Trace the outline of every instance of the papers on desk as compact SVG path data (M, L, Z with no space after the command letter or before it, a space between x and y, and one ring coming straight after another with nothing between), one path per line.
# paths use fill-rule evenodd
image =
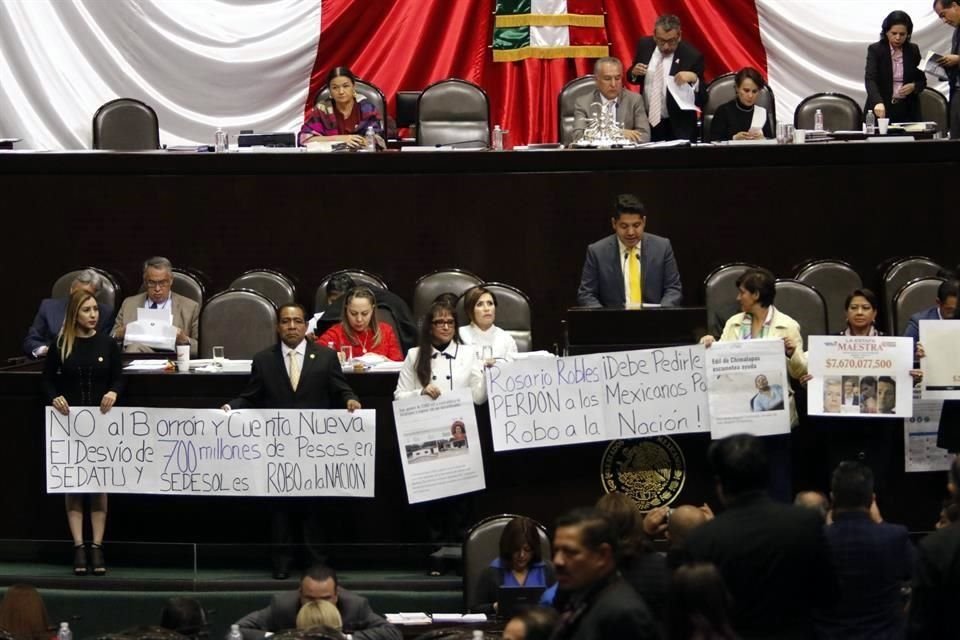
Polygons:
M480 623L488 621L486 614L435 613L430 616L422 612L415 612L413 613L389 613L385 614L387 621L395 625L422 625L434 623Z
M170 361L163 359L144 359L140 360L134 360L129 363L123 368L128 371L155 371L164 370L168 365Z
M922 60L920 66L923 70L925 72L934 76L941 81L946 81L948 78L944 68L939 65L945 55L930 50Z
M666 83L668 92L672 96L679 107L683 110L687 110L696 111L698 108L695 103L695 93L693 85L685 82L678 84L674 76L670 75L667 79Z
M448 613L432 613L432 619L434 623L438 623L442 622L446 623L451 622L474 623L486 622L487 618L486 614L480 613L470 614Z
M195 359L190 361L190 369L198 372L209 373L219 373L223 372L236 373L250 373L252 366L252 359L224 359L218 364L212 359Z
M397 625L424 625L431 624L432 620L425 612L402 612L400 613L387 613L385 616L388 622Z
M172 315L170 309L155 309L139 308L137 312L137 320L126 325L124 336L124 344L140 344L156 349L174 351L177 333L177 328L172 325Z
M556 358L556 355L548 351L542 350L537 351L512 353L510 358L514 360L522 360L534 358Z

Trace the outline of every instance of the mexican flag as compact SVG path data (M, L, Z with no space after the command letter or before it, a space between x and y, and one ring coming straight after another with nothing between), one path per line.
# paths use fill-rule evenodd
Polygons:
M609 51L602 0L497 0L493 36L493 51L494 61L507 62L530 58L597 58L609 55Z

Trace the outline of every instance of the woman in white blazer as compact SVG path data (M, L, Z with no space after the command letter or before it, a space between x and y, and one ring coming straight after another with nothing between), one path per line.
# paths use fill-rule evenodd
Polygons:
M490 347L490 353L489 358L496 360L511 360L518 351L517 343L510 334L495 325L496 317L497 299L493 293L482 286L477 286L467 291L464 295L464 310L470 324L459 327L459 334L464 344L472 346L476 357L481 360L483 356L483 347Z

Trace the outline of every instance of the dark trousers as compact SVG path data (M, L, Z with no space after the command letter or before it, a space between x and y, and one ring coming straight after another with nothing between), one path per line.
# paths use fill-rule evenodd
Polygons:
M676 140L671 122L669 118L663 118L656 126L651 129L651 140L654 142Z
M955 89L951 91L950 104L950 139L960 139L960 89Z

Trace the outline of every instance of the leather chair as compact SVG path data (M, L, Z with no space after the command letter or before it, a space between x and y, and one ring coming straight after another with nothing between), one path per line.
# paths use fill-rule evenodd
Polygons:
M357 79L355 83L355 87L356 93L368 100L375 106L380 117L381 130L385 138L387 130L386 116L387 112L387 104L384 95L380 89L374 85L363 80ZM329 87L325 87L317 93L313 103L316 104L322 100L330 100L330 94Z
M344 274L350 275L358 286L370 286L385 289L389 288L384 280L378 275L371 272L360 269L342 269L325 275L315 293L315 303L314 310L318 312L326 308L327 304L326 288L328 283L333 277Z
M483 280L471 272L455 268L434 271L418 279L414 287L413 298L413 311L415 320L419 321L428 310L436 297L443 293L451 293L459 297L471 287L482 284ZM463 318L457 318L463 324Z
M706 87L704 106L702 112L702 141L709 141L710 129L716 110L722 105L736 98L735 71L717 77ZM770 132L776 133L775 99L771 87L767 85L758 93L757 105L767 110L767 119L770 125Z
M269 299L279 308L285 304L295 303L296 299L296 288L292 280L281 272L269 269L256 269L246 271L230 283L229 289L248 289L260 293Z
M596 87L596 81L593 73L571 80L563 87L558 96L558 139L562 144L567 145L573 142L573 128L575 117L575 107L576 101L585 95L589 95Z
M707 315L707 329L709 334L718 337L722 334L726 321L741 309L736 301L736 281L744 272L751 268L756 268L753 264L741 262L720 265L709 273L704 281L704 296Z
M519 516L512 514L502 514L488 517L473 525L467 533L463 545L463 561L464 565L463 582L464 610L467 611L467 603L472 601L477 590L479 577L492 561L499 557L499 547L501 534L507 523ZM549 561L551 557L551 541L546 529L542 524L536 522L539 535L542 560Z
M935 276L942 270L941 266L928 257L922 256L911 256L902 258L890 265L884 274L882 282L881 300L884 305L884 324L883 330L888 334L899 335L894 315L894 297L905 284L915 279ZM935 295L928 299L927 306L933 305Z
M495 282L491 282L478 285L490 291L497 298L496 318L495 325L506 331L515 339L519 352L529 352L532 348L532 334L530 301L528 296L517 288L507 284ZM467 325L469 321L464 306L464 300L470 288L460 296L457 307L458 318L461 325Z
M797 270L795 277L797 281L810 285L819 291L825 300L827 313L827 329L830 334L840 333L846 326L846 312L844 305L847 296L853 291L863 287L862 279L849 263L840 260L828 259L810 261Z
M123 300L122 291L115 277L105 270L95 267L84 267L94 271L101 276L101 286L96 296L97 301L102 304L108 304L117 312L118 306ZM51 293L51 298L61 298L69 295L69 291L74 279L84 269L77 269L66 273L59 277L52 286Z
M431 84L422 92L418 101L417 126L416 138L418 146L448 146L485 148L489 146L490 130L489 102L486 92L478 86L468 81L457 79L448 79Z
M796 108L794 115L794 124L797 129L814 129L816 109L821 109L823 116L823 122L825 131L860 131L863 118L862 108L852 98L844 94L829 92L814 94L803 99Z
M775 307L797 321L800 326L800 331L804 345L797 348L808 348L810 335L828 335L826 303L819 291L807 284L791 279L778 279L775 284L776 295L774 303Z
M932 306L937 296L938 287L946 280L940 277L933 276L913 279L901 287L894 296L892 305L895 331L894 335L903 336L911 316Z
M937 123L937 130L940 134L949 132L949 104L947 98L937 90L927 86L919 95L920 114L923 121L931 121Z
M97 110L93 117L92 129L93 133L93 148L120 151L137 151L159 149L159 122L156 112L148 105L138 100L129 98L119 98L106 103Z
M225 355L228 359L249 359L262 350L274 344L277 340L276 325L277 306L265 296L252 290L238 290L230 289L212 296L202 308L200 318L200 339L199 352L202 357L207 357L213 346L223 346Z

